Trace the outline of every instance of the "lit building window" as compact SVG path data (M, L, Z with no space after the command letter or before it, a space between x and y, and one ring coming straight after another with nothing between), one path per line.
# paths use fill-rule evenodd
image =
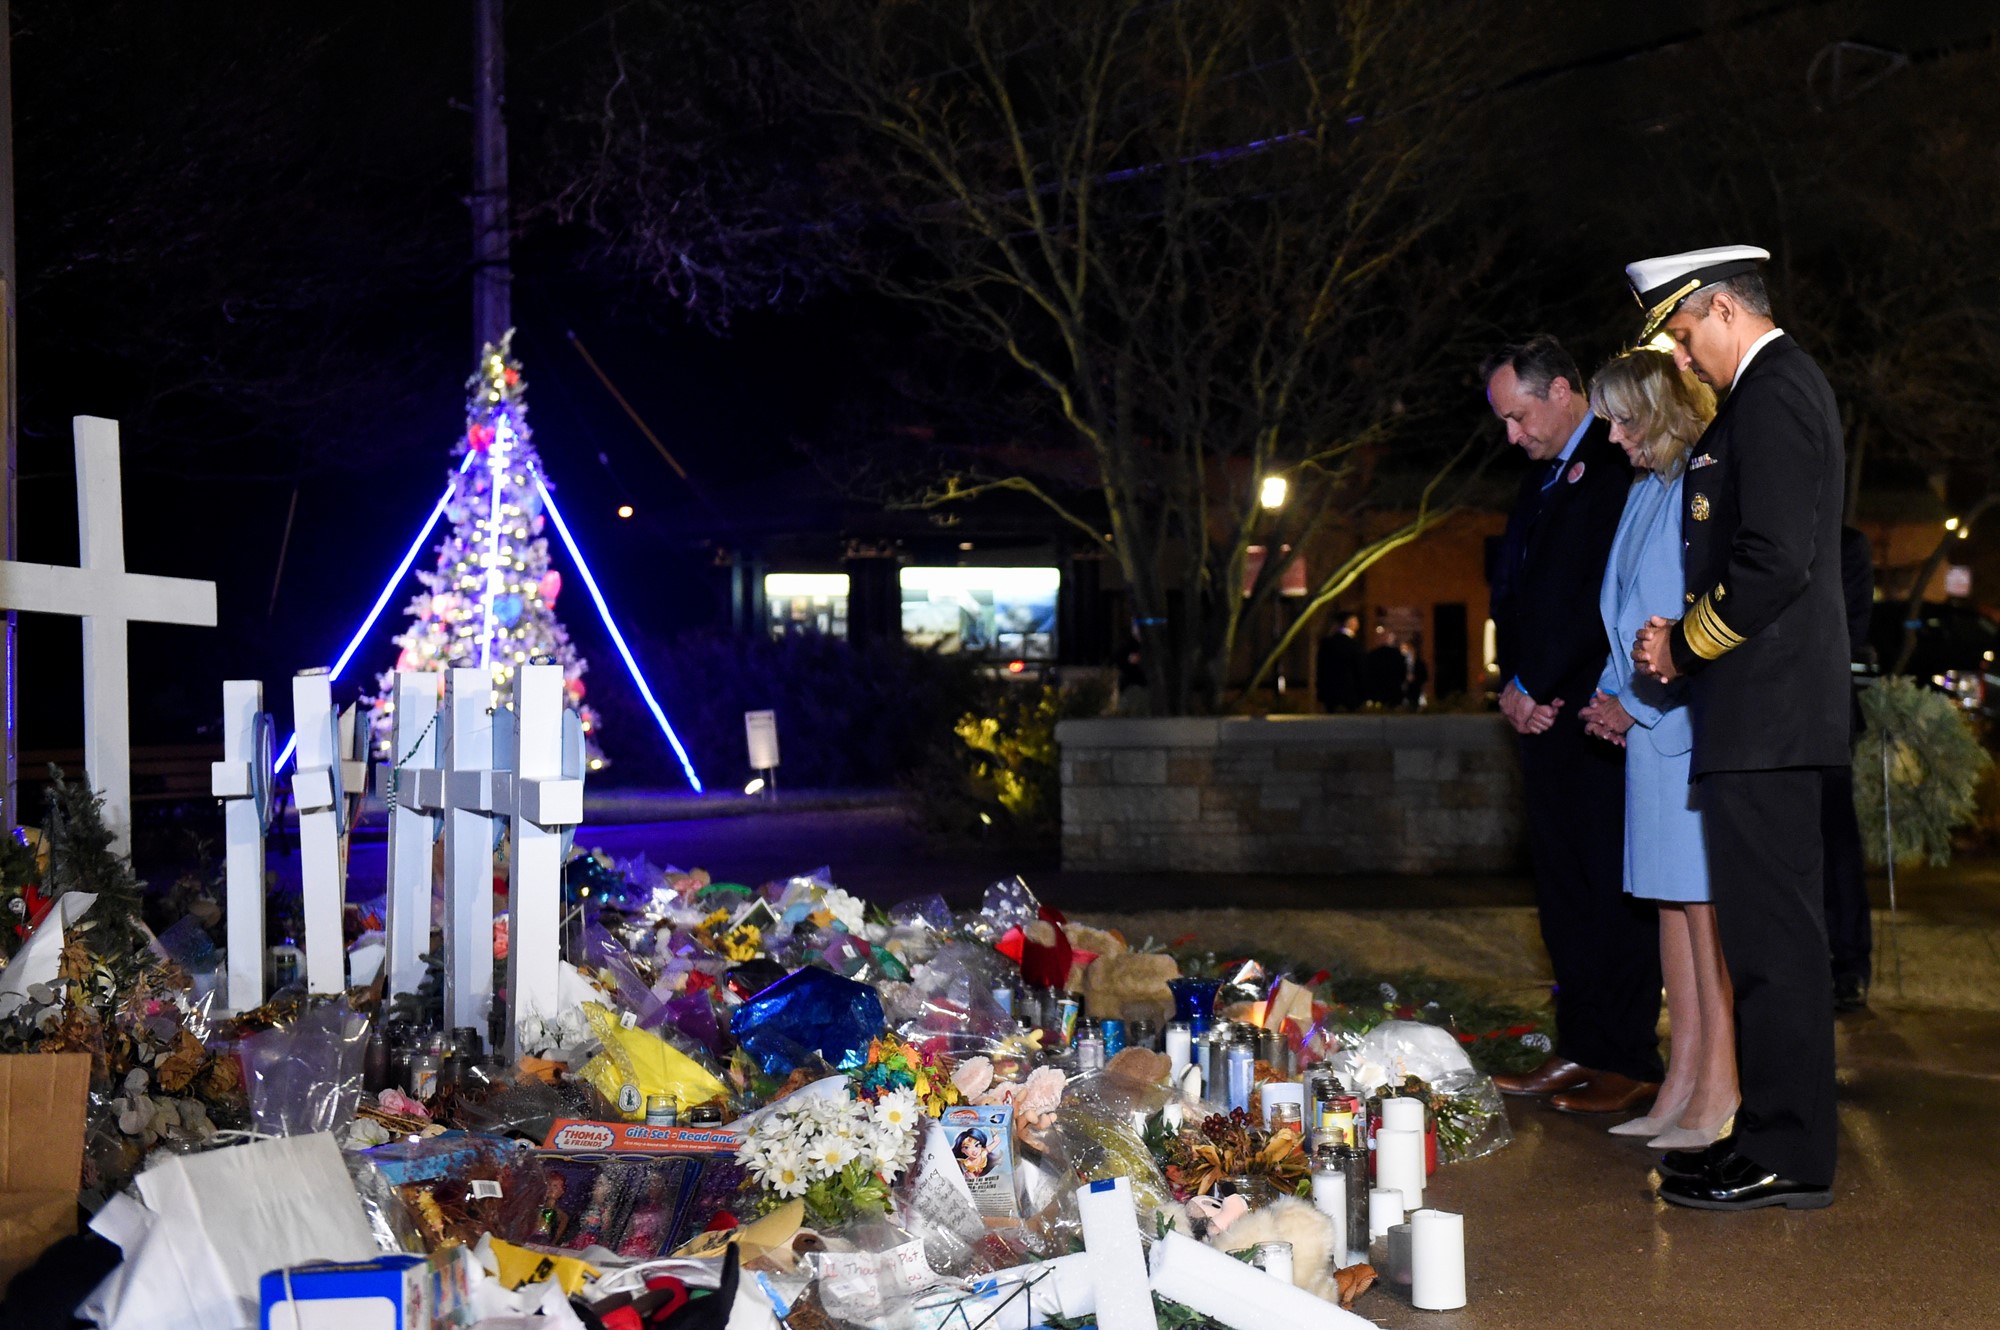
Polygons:
M793 633L816 632L844 639L848 633L849 575L842 573L769 573L764 578L768 628L772 636L780 638Z
M1049 660L1056 655L1055 631L1060 573L1055 567L907 567L900 570L902 632L911 644L948 653L964 652L1010 659Z

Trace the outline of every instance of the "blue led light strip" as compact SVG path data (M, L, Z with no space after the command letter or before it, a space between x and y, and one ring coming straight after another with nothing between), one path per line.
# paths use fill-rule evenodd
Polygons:
M502 509L501 503L505 445L514 437L503 411L494 426L494 437L487 451L491 502L488 520L489 545L483 606L483 625L481 641L481 667L491 671L495 625L494 602L499 594L503 579L499 570Z
M650 688L616 624L586 560L567 527L540 471L531 471L536 488L548 513L579 571L601 617L644 700L678 758L690 785L696 793L703 793L703 788L690 759Z
M453 492L453 484L449 483L425 523L381 591L367 615L331 669L331 677L337 679L344 670L409 570L444 511ZM273 766L274 774L284 768L294 752L297 737L295 733L287 739ZM468 452L458 471L462 474L470 464L473 455Z

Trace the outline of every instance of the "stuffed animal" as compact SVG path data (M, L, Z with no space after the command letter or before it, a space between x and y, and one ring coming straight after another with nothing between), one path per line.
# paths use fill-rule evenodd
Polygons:
M1334 1261L1346 1254L1334 1252L1335 1226L1332 1219L1318 1211L1311 1203L1287 1195L1228 1223L1218 1232L1213 1226L1204 1240L1213 1247L1226 1252L1242 1251L1264 1242L1280 1241L1292 1244L1294 1284L1330 1302L1339 1302L1341 1290L1334 1274Z
M1162 1028L1173 1016L1173 995L1166 982L1179 976L1178 966L1172 957L1161 953L1126 953L1102 956L1082 971L1081 989L1092 1017L1130 1020L1147 1019Z

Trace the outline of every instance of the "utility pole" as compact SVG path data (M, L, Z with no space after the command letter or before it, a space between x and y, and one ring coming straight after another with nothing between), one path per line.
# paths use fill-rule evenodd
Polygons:
M503 112L505 64L501 0L475 0L474 170L471 202L474 248L473 288L474 354L486 343L498 343L511 325L510 219L506 130Z
M7 0L0 0L0 378L4 378L4 388L0 388L0 559L17 560L18 411L16 333L17 278L11 94L11 17ZM17 615L9 609L0 625L0 721L4 721L4 738L0 740L0 835L11 834L20 821L17 805L18 777Z

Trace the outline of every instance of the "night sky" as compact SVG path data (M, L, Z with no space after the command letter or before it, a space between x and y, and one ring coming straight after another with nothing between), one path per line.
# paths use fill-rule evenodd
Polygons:
M66 564L77 557L69 417L86 412L124 420L127 566L219 583L220 629L132 627L136 743L193 742L218 709L221 678L260 675L274 692L294 669L330 662L437 496L462 419L462 382L469 370L470 14L464 5L92 4L29 0L13 5L21 391L20 558ZM514 309L538 449L630 635L655 643L713 618L707 562L712 523L600 386L564 337L574 329L665 442L739 521L812 477L796 445L822 436L894 371L903 325L873 297L839 291L711 328L601 253L587 228L559 225L548 207L579 90L601 73L620 3L510 6L509 109L519 222ZM1694 187L1714 146L1674 93L1674 79L1720 43L1747 50L1768 39L1773 62L1797 72L1828 41L1858 36L1921 52L1987 37L1985 6L1744 3L1685 6L1554 4L1528 67L1493 71L1496 88L1518 78L1542 125L1512 162L1519 311L1607 349L1631 314L1616 265L1643 253L1744 239L1774 216L1768 201ZM22 617L22 749L65 747L81 741L76 622ZM561 612L604 687L619 668L578 586ZM395 599L348 683L387 667L405 593ZM298 508L275 606L271 584L293 491ZM1646 164L1678 156L1672 177Z

